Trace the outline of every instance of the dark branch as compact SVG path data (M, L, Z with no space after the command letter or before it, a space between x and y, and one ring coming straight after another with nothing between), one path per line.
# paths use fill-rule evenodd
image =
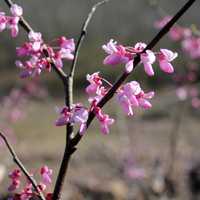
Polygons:
M27 170L17 156L13 148L9 142L8 141L5 135L1 132L0 131L0 136L3 140L7 147L13 159L13 160L16 164L21 170L30 182L34 188L35 190L38 194L41 200L45 200L45 198L43 194L39 189L37 186L38 185L36 181L33 177Z

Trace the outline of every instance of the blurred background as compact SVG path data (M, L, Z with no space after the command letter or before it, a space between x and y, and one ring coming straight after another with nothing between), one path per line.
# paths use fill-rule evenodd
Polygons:
M200 70L199 69L199 58L191 58L190 54L182 49L182 40L175 40L166 35L153 50L156 51L160 48L168 48L179 53L179 57L173 63L175 70L175 74L167 75L160 71L159 67L155 65L156 75L152 78L147 77L142 67L138 67L128 80L138 80L146 90L154 90L156 95L152 102L153 108L147 111L137 110L135 117L126 117L114 99L103 109L116 119L116 124L112 127L111 132L108 136L101 135L96 120L82 141L71 162L63 199L118 199L142 199L197 199L200 191L200 158L199 154L200 132L199 118L200 114L200 103L198 91ZM54 73L43 73L38 79L33 82L19 78L19 69L15 67L16 54L15 49L28 39L26 34L20 27L20 35L15 39L11 38L7 31L2 32L0 36L0 104L0 127L7 135L21 159L34 174L44 163L54 170L54 176L53 187L63 153L65 133L65 128L58 128L53 124L58 116L56 112L58 107L62 107L64 103L62 85ZM101 46L112 38L122 44L130 46L140 41L148 43L159 30L154 27L155 22L168 15L173 15L187 0L110 0L110 2L100 7L95 14L88 28L88 33L82 47L78 61L75 79L75 102L88 102L84 89L87 85L86 74L99 71L111 82L115 81L123 69L121 65L115 68L101 64L105 56ZM40 31L47 42L62 35L77 40L80 33L81 27L91 8L98 0L61 0L57 1L49 0L19 0L15 2L24 8L24 16L31 25L35 31ZM3 143L0 147L0 197L6 196L9 184L8 173L15 166ZM198 0L193 6L181 19L177 25L191 30L194 38L199 38L199 13L200 5ZM3 0L0 4L1 11L9 12ZM66 62L64 69L68 70L71 62ZM47 190L51 191L51 187Z

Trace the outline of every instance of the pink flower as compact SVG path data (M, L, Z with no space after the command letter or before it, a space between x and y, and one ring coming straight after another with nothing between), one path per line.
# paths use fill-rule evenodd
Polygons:
M188 92L186 88L184 87L180 87L176 89L176 94L179 100L183 101L187 99L188 95Z
M21 171L17 169L13 170L10 174L9 172L9 179L10 177L12 182L8 189L9 191L13 191L19 188L20 184Z
M15 17L21 17L23 15L23 11L22 7L21 7L16 4L12 4L14 5L11 5L10 10L11 14Z
M53 172L51 168L50 170L47 166L43 166L40 170L40 175L41 173L43 183L46 184L50 184L52 182L51 177Z
M75 51L75 46L74 39L65 39L67 38L63 36L59 38L58 41L59 45L61 48L70 50L71 52Z
M19 17L11 17L9 18L8 19L7 24L7 28L10 29L11 33L12 38L13 37L16 37L18 35L19 29L18 27Z
M68 106L67 108L66 106L62 108L60 112L60 117L56 120L55 125L57 126L61 126L65 125L70 122L71 116L72 115L69 109L68 110Z
M150 76L153 76L154 74L153 68L152 65L155 61L156 59L155 55L152 51L148 50L146 50L146 52L141 54L141 60L144 66L144 69L146 73Z
M145 91L141 91L140 94L139 93L136 97L138 101L140 107L144 109L150 109L152 106L150 102L148 102L150 101L148 100L153 98L155 93L153 91L146 93L143 92Z
M77 104L76 104L75 108L74 108L72 117L71 121L74 123L76 123L80 124L80 131L79 129L80 134L82 134L83 135L86 129L86 123L88 118L88 114L89 114L87 109L85 108L80 104L81 105Z
M117 42L114 42L114 41L112 38L107 44L102 46L102 47L107 54L110 54L104 59L103 64L108 65L115 65L123 63L127 63L129 60L129 58L127 57L125 48L121 45L117 45Z
M188 38L184 40L183 39L182 46L183 50L187 52L191 58L196 59L200 57L200 37L190 37Z
M4 12L0 12L0 32L1 32L6 29L6 26L7 20Z
M174 71L174 69L170 62L172 62L178 55L175 51L175 53L169 50L165 49L161 49L159 53L158 52L158 57L159 63L161 70L162 70L167 73L173 73Z
M179 41L185 38L190 37L192 33L190 29L186 28L183 28L177 25L173 27L172 27L169 32L169 34L170 38L174 41Z
M90 75L88 74L86 77L87 81L89 81L90 85L89 84L86 88L86 92L91 95L96 94L97 92L97 91L102 84L102 81L100 75L99 77L99 72L96 72Z
M86 129L86 124L88 117L88 110L81 104L74 104L72 107L72 108L70 111L68 107L64 106L60 112L60 117L56 120L55 124L56 126L60 126L67 125L67 123L79 124L80 126L80 131L79 129L80 134L83 134Z
M114 123L114 119L110 118L109 115L103 113L101 109L102 108L96 107L94 107L94 113L95 113L97 118L100 123L100 129L103 134L108 134L109 132L109 126L113 124Z

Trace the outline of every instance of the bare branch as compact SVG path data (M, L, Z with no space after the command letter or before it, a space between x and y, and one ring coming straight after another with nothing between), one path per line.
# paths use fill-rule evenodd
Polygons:
M98 7L108 2L110 0L103 0L103 1L96 3L91 9L91 10L88 15L84 23L83 24L81 31L81 33L78 40L75 51L75 55L74 59L72 63L70 74L71 77L75 76L74 75L75 70L76 66L79 53L80 49L85 37L87 32L87 28L94 14Z
M3 140L7 147L13 159L13 160L16 164L21 170L30 182L34 188L37 192L41 200L45 200L45 198L43 194L39 189L37 186L38 185L36 181L33 177L27 170L17 156L13 148L9 142L8 141L5 135L1 132L0 131L0 136Z

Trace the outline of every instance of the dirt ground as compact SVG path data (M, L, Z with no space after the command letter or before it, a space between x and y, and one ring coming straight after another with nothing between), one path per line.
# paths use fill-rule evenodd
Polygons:
M150 111L138 111L133 118L124 116L115 103L112 103L105 108L106 113L111 113L116 120L116 126L113 126L109 135L104 136L99 132L97 121L92 125L80 144L71 161L67 177L63 199L70 200L94 199L97 200L123 200L170 199L193 200L198 199L198 187L194 192L194 182L198 185L198 181L200 170L200 151L199 147L200 141L200 125L199 121L200 117L200 112L192 109L188 103L178 103L176 98L174 90L166 90L157 96L153 102L154 108ZM35 173L40 166L46 164L54 171L53 187L58 170L65 142L64 128L57 128L53 124L57 116L55 109L55 105L62 106L62 100L49 99L42 102L34 101L29 103L27 117L22 121L16 124L14 128L16 135L16 140L13 145L22 161L30 171ZM4 195L9 181L7 177L8 171L14 167L12 160L6 149L1 146L0 157L0 168L5 169L5 176L0 177L0 194ZM194 176L190 175L194 172Z

